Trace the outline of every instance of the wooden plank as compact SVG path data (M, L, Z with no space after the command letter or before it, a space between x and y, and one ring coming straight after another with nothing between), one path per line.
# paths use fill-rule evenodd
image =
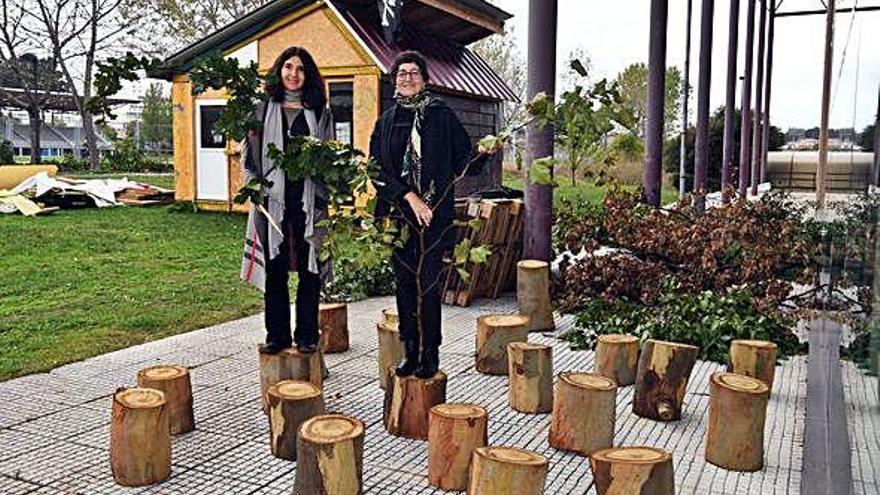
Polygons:
M175 180L175 201L190 201L194 199L195 187L195 161L194 157L195 147L194 124L194 100L192 94L192 85L186 75L174 75L172 89L173 127L173 145Z

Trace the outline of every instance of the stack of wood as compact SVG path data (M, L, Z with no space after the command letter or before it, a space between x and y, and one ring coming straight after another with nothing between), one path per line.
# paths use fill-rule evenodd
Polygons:
M148 184L141 184L140 187L125 189L116 193L116 199L121 203L132 206L145 206L170 203L174 201L174 192L170 190L155 187Z
M519 199L485 199L481 200L465 199L456 202L456 218L460 225L457 230L457 243L467 238L473 247L485 245L490 247L492 253L484 264L476 264L468 262L463 269L469 274L469 280L465 281L453 266L454 256L450 253L444 257L447 269L443 272L444 282L444 303L452 305L469 306L473 299L486 297L495 299L503 291L512 289L516 280L516 263L519 259L522 249L522 218L524 211L523 201ZM469 222L473 220L480 220L476 226Z

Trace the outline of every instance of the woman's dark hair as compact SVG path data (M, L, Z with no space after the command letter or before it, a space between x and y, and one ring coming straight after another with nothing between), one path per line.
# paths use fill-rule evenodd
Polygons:
M400 65L407 63L411 63L416 64L419 68L423 81L428 82L430 78L428 73L426 61L420 53L416 51L405 51L398 54L396 58L395 58L391 67L390 74L392 78L396 77Z
M304 107L313 109L322 108L326 105L327 99L325 92L324 82L312 57L306 49L296 46L291 46L282 52L276 59L270 71L271 78L266 85L266 91L272 100L280 102L284 100L284 87L281 78L281 72L285 62L295 56L299 57L303 65L305 76L302 92L302 101Z

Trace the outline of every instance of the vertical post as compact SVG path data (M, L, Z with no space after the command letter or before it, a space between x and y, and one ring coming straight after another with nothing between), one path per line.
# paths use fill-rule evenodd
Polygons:
M729 200L730 179L734 164L735 142L735 103L738 36L740 0L730 0L728 51L727 66L723 148L721 185L722 191L722 201L726 204Z
M766 17L767 10L766 0L760 0L760 17L758 33L757 74L756 78L755 99L755 115L753 121L754 127L752 157L752 165L751 194L756 196L761 175L763 152L763 119L762 121L763 109L764 59L765 43Z
M754 20L755 0L746 0L748 5L747 12L745 50L745 59L744 78L742 88L741 123L739 169L739 194L745 200L749 183L751 122L751 91L753 56L754 32Z
M771 4L769 14L769 21L767 37L767 47L764 98L763 125L762 154L760 174L760 182L766 182L767 178L768 154L770 134L770 105L773 59L775 23L777 0L770 0Z
M828 0L827 7L823 77L823 84L819 144L819 154L816 190L817 211L824 209L825 203L828 147L828 131L831 89L831 76L833 57L833 48L835 5L835 0Z
M661 180L664 113L666 46L666 32L668 12L668 0L651 0L648 76L648 94L645 139L645 164L643 174L643 193L645 202L654 206L660 206L660 192Z
M529 149L525 185L525 224L523 254L526 259L551 260L551 214L553 194L551 186L534 184L527 178L532 160L553 154L553 127L538 128L534 123L527 130L528 145ZM530 99L540 92L545 92L552 101L555 93L555 60L557 17L557 0L529 0L528 39L528 75L527 90Z
M703 0L701 11L701 41L699 69L697 115L695 154L695 201L694 205L697 212L702 213L705 208L705 195L707 191L708 149L709 103L711 76L711 63L713 35L714 0Z
M679 178L679 198L683 198L686 192L686 141L688 117L688 102L690 89L689 80L690 55L691 47L691 30L692 8L692 0L687 0L686 33L686 44L684 70L684 75L682 89L682 113L680 137L680 155Z
M880 185L880 86L878 86L878 101L877 112L875 116L875 123L873 145L874 154L873 183L875 185ZM876 276L880 277L880 273Z

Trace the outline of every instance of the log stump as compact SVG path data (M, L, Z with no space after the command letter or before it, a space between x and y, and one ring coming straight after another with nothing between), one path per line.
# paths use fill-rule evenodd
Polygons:
M699 348L691 345L649 339L645 343L641 353L636 379L633 403L633 412L642 417L662 421L680 420L683 400L691 372L695 364Z
M392 325L388 319L377 324L378 348L378 383L382 389L386 389L386 378L389 370L393 370L404 355L404 347L402 342L399 337L398 327L396 323Z
M504 375L508 374L507 344L514 342L526 342L528 338L528 317L521 315L484 315L477 318L476 349L476 358L475 367L478 372L493 375Z
M399 316L398 312L396 308L386 308L382 310L382 318L379 323L384 323L392 327L397 328L399 324Z
M323 388L324 369L323 356L320 350L307 354L300 353L293 346L275 354L259 354L262 407L264 412L268 413L268 402L266 392L269 386L285 380L299 380L311 382L319 388Z
M548 262L537 260L523 260L517 263L517 304L519 313L529 317L529 331L538 331L551 330L555 328L550 299L549 266Z
M290 460L296 460L297 448L297 436L299 428L306 420L324 413L324 404L322 390L312 383L296 380L285 380L267 387L267 395L269 410L270 434L270 444L273 455L280 458Z
M773 342L757 340L733 340L730 347L727 371L733 373L759 379L765 383L770 390L772 388L775 372L777 349L777 345Z
M170 433L174 435L186 433L195 430L192 390L190 375L186 367L178 366L157 366L140 370L137 375L138 387L159 390L164 393L169 419Z
M467 495L541 495L543 491L549 464L545 457L530 451L516 448L502 447L478 447L474 452L472 460Z
M118 389L113 397L111 430L110 435L110 460L113 479L120 485L134 487L149 485L157 483L168 478L171 472L171 439L169 423L169 414L163 392L146 388Z
M656 448L640 446L607 449L596 452L590 457L590 464L598 495L675 495L672 455L668 452Z
M763 468L763 446L766 409L770 394L768 386L759 379L725 372L717 372L710 377L710 394L709 421L705 451L705 457L708 462L723 468L736 471L756 471Z
M557 380L553 406L553 410L549 433L549 444L557 449L571 451L587 456L596 451L613 447L617 385L611 379L597 374L572 372L562 372Z
M508 345L509 375L509 404L515 410L527 413L551 413L553 402L553 379L552 348L546 345L524 342L513 342Z
M445 403L446 395L447 375L442 371L438 371L431 379L420 379L414 376L402 377L395 376L393 368L387 373L384 401L384 407L383 422L386 429L390 434L407 438L424 440L428 439L429 413L431 408L439 404Z
M297 438L297 466L294 493L306 495L357 495L362 494L364 426L360 420L346 415L329 414L317 416L307 420L301 425Z
M639 351L639 340L636 336L617 334L606 334L598 337L595 353L595 372L615 381L618 386L625 386L632 385L635 381L637 371Z
M482 407L470 404L440 404L431 408L429 415L428 448L428 480L430 484L445 490L454 490L461 491L466 489L469 470L473 452L477 448L487 446L487 429L488 415L486 410Z
M319 325L321 340L321 346L324 353L339 353L347 351L350 345L349 340L349 336L347 306L345 303L321 303L319 306Z

